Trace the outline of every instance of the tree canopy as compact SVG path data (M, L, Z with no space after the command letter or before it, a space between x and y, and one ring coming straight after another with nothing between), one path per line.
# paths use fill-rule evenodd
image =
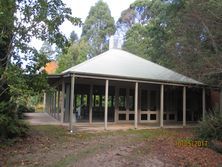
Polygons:
M59 73L67 69L84 61L87 59L87 56L89 52L90 47L86 41L85 40L81 40L79 41L74 42L67 48L67 52L63 54L59 55L57 60L58 62L58 68L56 72Z
M0 1L0 68L0 72L1 76L0 85L0 101L5 100L9 100L9 88L7 82L7 80L11 77L7 74L12 74L6 70L10 70L13 65L16 65L22 74L34 74L37 72L33 70L35 65L40 63L35 62L42 59L36 58L42 56L32 47L29 44L34 37L41 40L46 41L51 44L55 43L58 47L63 48L68 44L68 41L62 33L59 27L65 20L69 20L71 22L76 25L81 23L80 19L72 17L71 9L66 7L62 0L46 0L48 1L38 0L29 1L23 0L11 0L7 1ZM21 68L24 61L30 62L26 65L26 68Z
M221 62L222 55L221 52L222 47L221 42L221 37L222 33L221 30L222 24L221 20L222 12L220 9L222 5L222 2L218 0L199 0L195 1L189 0L182 0L164 1L158 0L154 1L144 0L136 0L131 6L131 10L139 10L142 19L138 24L133 24L131 29L126 33L126 40L123 48L133 53L137 53L141 56L175 70L186 75L209 84L218 85L221 81Z
M59 48L63 48L68 45L68 41L59 28L66 19L75 25L80 25L81 20L72 16L71 9L66 7L62 0L1 0L0 3L0 128L0 139L23 135L24 135L26 127L21 122L17 120L16 113L18 104L23 101L24 103L29 96L42 92L42 90L47 88L47 84L46 77L44 73L36 75L39 69L46 64L48 60L46 56L43 52L40 53L29 44L34 37L50 44L56 44Z
M101 0L100 0L95 4L96 5L90 8L89 14L86 19L83 25L83 29L81 37L86 40L87 40L91 48L90 49L90 53L89 53L91 57L95 56L107 50L108 50L108 45L109 37L114 34L115 30L114 18L111 15L110 9L109 8L107 4Z

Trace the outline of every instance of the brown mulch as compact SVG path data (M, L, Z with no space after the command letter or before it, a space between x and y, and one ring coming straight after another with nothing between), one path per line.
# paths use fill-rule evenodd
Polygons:
M132 167L137 166L141 167L148 166L155 166L159 167L164 166L182 166L193 167L191 166L215 167L222 166L222 154L218 153L210 148L204 147L176 146L176 140L182 140L193 137L193 133L188 129L180 129L176 130L165 130L168 135L162 135L151 138L148 137L141 139L140 134L130 134L130 133L123 135L120 133L109 135L105 133L101 135L96 135L92 138L88 138L88 134L81 134L77 137L75 137L68 135L61 141L55 136L49 136L46 134L33 131L27 138L18 140L13 146L0 147L0 166L47 166L52 164L52 162L58 162L69 156L78 156L77 160L70 161L70 166L88 167L89 166L127 166Z
M161 137L151 141L150 143L148 144L152 146L152 153L158 157L164 162L168 163L169 162L175 165L176 166L192 166L211 167L215 167L222 166L222 154L218 153L215 151L207 147L187 146L180 146L176 145L176 141L181 140L183 140L187 138L191 138L193 137L192 133L188 132L182 133L181 132L176 135L171 137ZM197 139L191 139L194 141Z

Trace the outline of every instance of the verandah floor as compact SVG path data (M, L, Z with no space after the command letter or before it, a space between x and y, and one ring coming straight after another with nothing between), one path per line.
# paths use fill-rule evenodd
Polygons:
M56 125L69 126L69 123L62 123L46 113L25 113L26 121L30 123L32 125ZM74 130L77 131L100 131L104 130L104 123L102 122L93 122L92 124L86 123L77 123L73 124ZM108 122L108 130L123 130L134 129L134 122L128 123L116 123ZM159 123L138 123L138 128L136 129L156 129L160 128ZM178 122L174 123L164 123L164 128L183 128L182 123L183 122ZM193 127L197 126L197 123L188 123L186 127Z

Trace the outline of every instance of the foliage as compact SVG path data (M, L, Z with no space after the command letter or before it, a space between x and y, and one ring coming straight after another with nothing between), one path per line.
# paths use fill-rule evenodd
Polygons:
M214 111L216 112L208 113L210 114L206 116L205 120L202 121L198 124L201 125L197 128L196 132L196 136L201 139L206 140L222 140L222 116L218 111Z
M168 4L162 2L162 1L158 0L156 1L138 1L134 2L131 6L131 8L137 11L140 11L140 20L138 24L134 24L130 30L126 33L126 40L124 44L124 49L129 51L133 53L137 53L140 56L162 65L169 67L171 67L171 62L169 58L167 57L165 52L166 46L166 42L169 38L168 32L165 31L165 27L164 25L166 21L166 18L163 18L164 12L162 11L166 11Z
M17 78L24 74L36 74L40 67L45 66L40 61L44 58L43 54L39 54L35 49L29 46L30 41L34 37L41 40L45 41L51 44L55 43L58 47L63 48L68 44L68 40L64 37L59 28L59 27L65 20L69 20L71 22L76 25L80 23L80 19L71 16L71 9L66 7L64 3L60 0L45 1L39 0L29 1L11 0L9 1L0 1L0 9L1 13L0 18L0 61L0 70L1 74L0 85L1 91L0 97L0 101L8 101L10 98L8 83L8 78L14 79L8 74L12 73L7 71L12 64L14 64L19 68L21 68L24 61L28 61L29 62L26 66L24 73L18 72L20 74Z
M26 125L17 120L16 109L17 108L16 104L25 103L30 96L40 93L43 89L47 89L46 73L39 73L40 68L44 66L48 60L47 55L38 52L32 47L29 44L33 38L36 38L49 43L47 44L56 44L59 48L63 48L68 45L68 41L58 28L66 19L75 25L79 25L81 22L79 18L72 17L71 9L66 7L62 0L34 0L30 1L24 0L10 0L6 1L2 0L0 2L0 106L0 127L1 137L10 138L17 136L22 136L25 132L27 128ZM23 64L24 60L28 64Z
M41 48L40 47L39 53L46 56L46 58L50 60L53 59L54 59L54 58L56 54L56 50L52 48L51 44L49 42L45 41L44 41Z
M70 41L73 43L78 41L78 35L74 32L76 31L72 31L70 34Z
M219 85L221 81L221 71L222 67L220 62L222 58L221 31L222 22L221 21L222 12L221 10L222 2L218 0L206 0L208 1L200 0L195 1L189 0L188 1L182 0L164 1L158 0L154 1L144 0L137 0L131 5L130 9L139 12L139 16L135 15L139 18L138 24L134 24L131 29L127 32L124 47L127 50L131 52L137 52L141 56L175 70L186 75L209 84Z
M58 66L57 73L59 73L67 69L84 61L87 59L87 55L89 51L89 47L90 48L87 42L83 40L82 40L75 42L68 48L66 53L59 56L58 59Z
M16 137L22 137L26 135L28 131L29 127L28 129L27 123L26 125L23 121L17 119L15 112L16 110L16 104L12 102L0 102L0 140L3 140Z
M100 0L95 4L96 5L90 8L89 14L86 19L83 26L83 29L81 37L86 40L87 40L90 46L91 46L89 55L92 57L97 55L107 50L108 50L108 40L109 36L113 35L115 31L114 19L111 15L111 13L107 4L101 0Z
M35 109L32 107L28 107L25 105L19 105L17 109L17 114L19 119L25 118L24 117L23 113L30 113L35 112Z

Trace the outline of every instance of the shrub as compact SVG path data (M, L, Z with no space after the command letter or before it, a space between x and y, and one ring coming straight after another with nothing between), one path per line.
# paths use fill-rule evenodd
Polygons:
M213 111L215 112L211 112L206 116L205 120L204 120L199 123L201 125L197 128L196 133L197 137L204 140L222 140L222 115L217 111Z
M16 104L12 102L0 102L0 140L5 141L3 140L10 139L17 137L22 137L26 135L28 131L29 127L28 126L24 121L20 120L17 118L15 110L16 110Z
M31 107L28 107L24 105L19 105L19 107L17 109L17 115L19 119L22 119L24 117L23 113L30 113L35 112L35 109Z

